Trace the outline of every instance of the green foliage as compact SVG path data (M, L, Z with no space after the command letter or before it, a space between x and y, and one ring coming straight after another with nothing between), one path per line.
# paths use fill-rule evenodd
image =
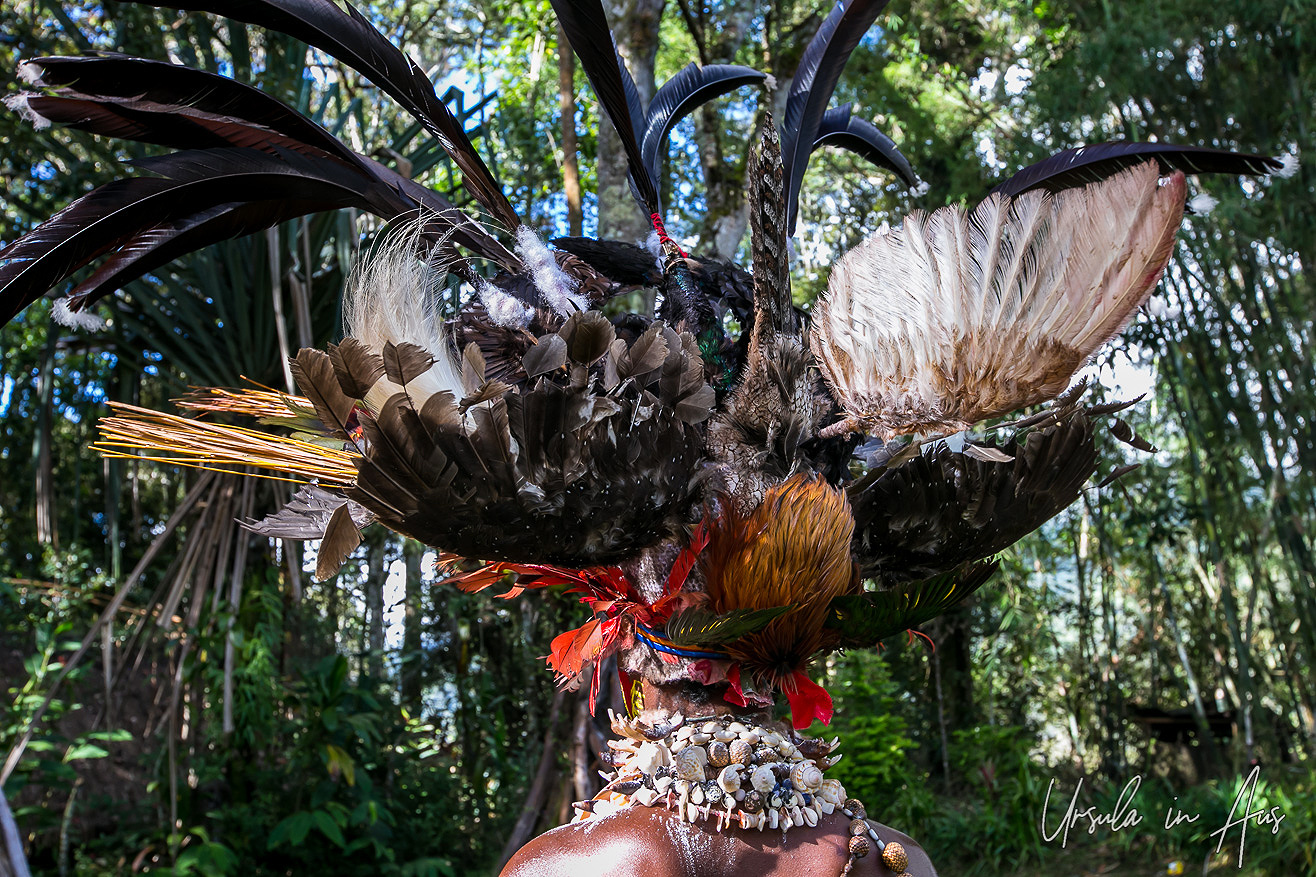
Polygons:
M841 741L842 761L829 772L845 786L849 794L874 803L896 800L910 787L919 785L916 767L906 758L906 751L915 745L909 736L907 723L897 710L898 684L893 680L881 655L873 652L851 652L838 662L834 679L829 685L836 710L835 730Z
M1248 832L1248 873L1316 874L1316 781L1310 773L1316 651L1316 490L1313 251L1312 169L1284 181L1193 180L1222 201L1213 214L1191 216L1162 288L1165 315L1141 317L1116 353L1097 364L1101 380L1142 375L1156 391L1133 417L1162 452L1141 458L1107 446L1101 471L1143 460L1142 470L1098 492L1005 555L999 578L949 619L929 625L936 656L919 647L840 655L830 672L844 759L832 772L879 818L916 836L945 872L1066 871L1065 854L1041 840L1037 819L1049 779L1085 777L1094 807L1111 808L1129 776L1146 775L1139 799L1151 824L1172 804L1204 815L1190 826L1077 838L1078 861L1154 872L1170 860L1204 863L1253 758L1267 763L1255 800L1286 814L1280 833ZM385 645L370 593L399 549L390 542L330 583L304 583L298 600L272 546L255 543L236 578L193 576L165 616L159 597L203 529L185 524L131 593L113 631L112 654L144 669L120 684L179 701L172 725L161 709L148 740L88 725L104 699L96 656L68 675L8 784L39 870L92 875L146 871L202 875L298 873L433 875L479 873L494 866L538 763L552 687L538 660L553 632L579 623L574 604L553 598L505 603L412 579L409 647ZM1316 88L1308 11L1298 2L1011 4L912 0L858 47L837 95L893 136L929 186L918 198L835 150L819 154L804 184L795 300L811 303L838 254L912 208L976 202L998 177L1078 142L1124 137L1312 154L1309 96ZM0 653L5 681L0 750L22 736L67 657L193 482L177 470L101 461L84 450L108 399L159 407L189 383L235 384L241 375L283 387L279 335L294 349L301 333L273 318L269 238L257 235L161 269L129 288L105 332L75 336L52 325L41 301L0 333ZM0 70L32 55L110 48L221 70L276 94L373 155L464 201L455 173L419 126L378 99L373 88L292 40L208 17L125 4L20 2L0 18ZM555 42L544 2L411 2L365 9L425 63L477 94L450 101L529 222L563 232ZM149 149L20 124L0 117L0 239L8 241ZM756 108L737 94L676 129L664 186L673 229L704 237L723 208L702 194L710 168L731 189L743 188L744 147ZM284 225L272 239L279 277L307 284L311 341L335 336L341 283L362 229L345 213ZM818 4L776 3L767 17L733 4L693 10L710 24L703 46L723 60L791 65ZM1197 700L1235 713L1233 740L1184 748L1155 743L1127 719L1129 705L1181 707ZM587 217L593 216L598 114L579 68L575 88ZM698 43L670 3L658 76L669 76L696 55ZM39 532L37 475L43 453L52 534ZM414 670L423 696L398 695L396 666ZM134 803L103 807L94 790L114 786ZM79 828L99 808L116 821ZM1233 872L1228 848L1210 864Z

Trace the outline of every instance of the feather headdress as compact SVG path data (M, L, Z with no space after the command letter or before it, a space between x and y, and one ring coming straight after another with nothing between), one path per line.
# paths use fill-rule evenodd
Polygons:
M98 187L0 251L0 322L93 263L62 308L64 318L180 255L305 214L348 207L411 224L357 268L346 298L344 340L292 359L300 397L260 389L207 391L185 402L194 412L260 418L259 429L125 408L102 424L101 450L212 468L250 467L304 484L281 512L244 525L266 536L322 539L317 574L327 577L360 542L360 529L376 522L441 550L447 579L468 591L502 586L505 598L550 585L568 585L591 609L587 622L553 641L548 659L564 682L590 673L592 693L609 654L633 674L704 682L739 704L787 695L799 727L830 716L829 698L808 676L809 661L833 649L866 647L931 619L982 585L996 569L991 557L1071 503L1096 467L1094 422L1116 406L1082 407L1068 388L1077 369L1144 304L1169 259L1185 203L1185 173L1279 173L1281 160L1165 144L1108 143L1065 152L1014 175L971 211L947 207L877 232L838 261L810 324L792 305L788 249L808 156L821 145L848 147L914 185L914 170L890 139L845 106L828 106L846 60L886 4L880 0L838 2L802 55L778 133L769 116L755 146L749 177L752 271L688 254L665 233L659 176L672 125L705 101L767 79L741 66L687 66L644 103L615 47L599 0L552 0L556 14L621 141L636 202L653 229L660 257L629 243L560 238L552 249L521 223L493 175L420 69L354 10L325 0L182 3L290 34L357 69L419 121L453 161L488 224L348 147L299 112L233 80L177 65L116 55L35 59L21 69L30 88L10 105L35 121L165 146L176 151L136 164L145 173ZM1026 406L1051 404L992 440L947 444L941 437ZM599 308L615 294L638 285L662 292L661 313L605 317ZM856 431L882 441L915 434L855 478L848 463ZM454 280L465 288L465 307L447 319L434 304L436 289ZM744 328L742 338L728 337L726 314Z

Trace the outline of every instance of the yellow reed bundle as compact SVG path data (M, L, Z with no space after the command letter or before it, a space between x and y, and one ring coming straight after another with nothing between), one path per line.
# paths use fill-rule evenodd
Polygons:
M352 461L358 456L355 452L336 449L252 429L205 422L120 403L110 403L118 416L104 418L99 422L100 439L92 445L106 457L150 460L219 471L233 471L249 467L280 473L284 480L303 482L314 480L328 486L348 487L355 483L356 471Z
M309 399L280 392L253 382L254 387L235 389L212 387L192 388L188 394L172 401L180 408L191 410L216 413L225 413L265 420L276 419L296 419L302 412L313 415L315 410Z

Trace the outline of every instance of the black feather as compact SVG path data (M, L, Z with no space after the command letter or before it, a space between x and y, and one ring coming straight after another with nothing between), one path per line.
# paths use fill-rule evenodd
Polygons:
M432 368L434 357L425 349L413 343L403 342L396 344L386 340L382 350L382 367L389 380L403 387Z
M766 78L764 74L747 67L736 65L710 65L703 68L692 62L663 84L654 95L644 118L645 128L641 143L643 162L651 178L656 181L661 178L662 151L668 135L674 125L697 107L742 86L761 82Z
M787 179L787 198L790 233L794 233L800 187L825 109L830 102L840 75L851 54L873 22L886 6L889 0L851 0L836 6L823 23L802 56L787 100L782 131L782 150Z
M476 387L497 388L502 395L462 414L447 393L430 397L417 419L403 393L392 398L377 418L361 417L366 439L356 484L346 494L378 514L385 525L427 543L465 556L520 562L546 562L578 568L621 560L680 531L699 495L702 436L694 422L708 417L709 409L683 416L677 410L711 394L702 380L685 381L687 372L702 373L698 353L671 330L656 324L649 335L629 346L620 338L605 346L604 361L572 367L591 376L581 381L565 369L552 369L515 387L483 381L485 366L473 343L463 351L468 382ZM569 340L551 332L541 336L533 349L558 350L548 360L564 359L569 348L579 346L587 358L611 333L582 315ZM645 373L601 391L597 376L631 353Z
M644 248L632 243L583 237L562 237L551 240L554 247L574 255L611 280L625 285L656 286L661 282L661 271L657 266L655 256Z
M70 294L69 306L74 311L80 310L106 295L186 254L218 242L239 237L271 227L281 221L337 207L340 203L333 197L319 201L301 200L263 201L241 204L225 204L203 210L192 216L160 224L143 230L106 257L93 273L79 283Z
M328 0L172 0L144 0L152 5L195 11L206 11L284 33L322 50L360 72L422 122L461 171L467 189L504 227L515 228L520 221L461 125L442 102L422 69L393 45L354 7L341 8Z
M879 166L895 172L910 188L918 185L918 178L908 160L900 153L893 140L871 123L863 119L852 117L851 110L852 105L847 103L841 107L829 109L824 114L815 137L813 150L829 145L846 149Z
M117 54L74 57L47 57L28 62L42 70L34 85L58 89L58 95L35 95L28 100L33 109L53 122L103 135L187 149L221 145L268 149L267 144L293 151L331 155L349 164L362 164L364 160L321 126L260 90L217 74L174 64ZM93 105L107 116L77 119L77 110L89 113ZM120 131L111 130L108 114L119 114L123 127Z
M115 181L90 192L0 252L0 326L46 291L94 259L133 240L142 232L189 218L233 201L264 202L269 206L269 226L288 217L283 211L291 204L312 200L320 209L361 205L363 199L358 180L347 168L333 161L311 166L302 156L283 155L282 160L253 150L203 150L144 160L140 165L170 175L173 179L139 178Z
M630 74L624 72L601 3L597 0L552 0L552 6L572 48L580 60L602 106L618 132L626 155L632 186L637 199L648 214L657 213L659 208L655 183L643 160L637 132L642 122L642 115L637 117L635 102L638 98L632 81L629 91L626 84Z
M1152 159L1156 160L1163 174L1178 170L1191 174L1214 173L1262 175L1278 172L1283 166L1282 160L1269 156L1251 155L1205 147L1186 147L1163 143L1115 141L1065 150L1020 171L994 188L993 192L1013 197L1033 189L1041 188L1051 192L1083 186L1106 179L1122 170Z
M1097 459L1092 421L1078 411L1060 425L1029 433L1023 442L999 447L1011 458L1002 462L951 451L941 442L905 463L874 470L847 489L855 519L854 550L862 575L886 582L937 575L960 565L992 555L1017 541L1071 504L1096 467Z
M348 337L339 344L328 346L328 352L335 375L344 394L353 399L363 399L369 391L385 373L385 364L382 356L357 339Z
M258 149L271 154L299 153L311 159L333 158L357 170L361 176L358 187L372 196L362 207L388 220L423 212L431 217L422 236L431 243L451 236L455 243L510 270L520 270L520 260L493 236L439 194L351 150L316 123L259 90L204 71L122 55L106 55L75 58L42 58L33 62L44 71L35 84L59 87L59 95L31 95L28 106L53 122L98 134L187 149L223 146ZM223 239L216 236L200 245Z

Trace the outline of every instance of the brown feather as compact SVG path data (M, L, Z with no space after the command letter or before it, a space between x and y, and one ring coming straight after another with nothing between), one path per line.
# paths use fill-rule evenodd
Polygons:
M322 351L303 347L290 363L290 368L299 388L306 394L324 425L331 430L336 437L345 439L349 436L348 420L357 401L346 395L339 384L329 355Z
M336 574L346 559L361 543L361 534L352 518L346 502L334 509L330 517L321 542L317 559L315 578L319 581L324 581Z

